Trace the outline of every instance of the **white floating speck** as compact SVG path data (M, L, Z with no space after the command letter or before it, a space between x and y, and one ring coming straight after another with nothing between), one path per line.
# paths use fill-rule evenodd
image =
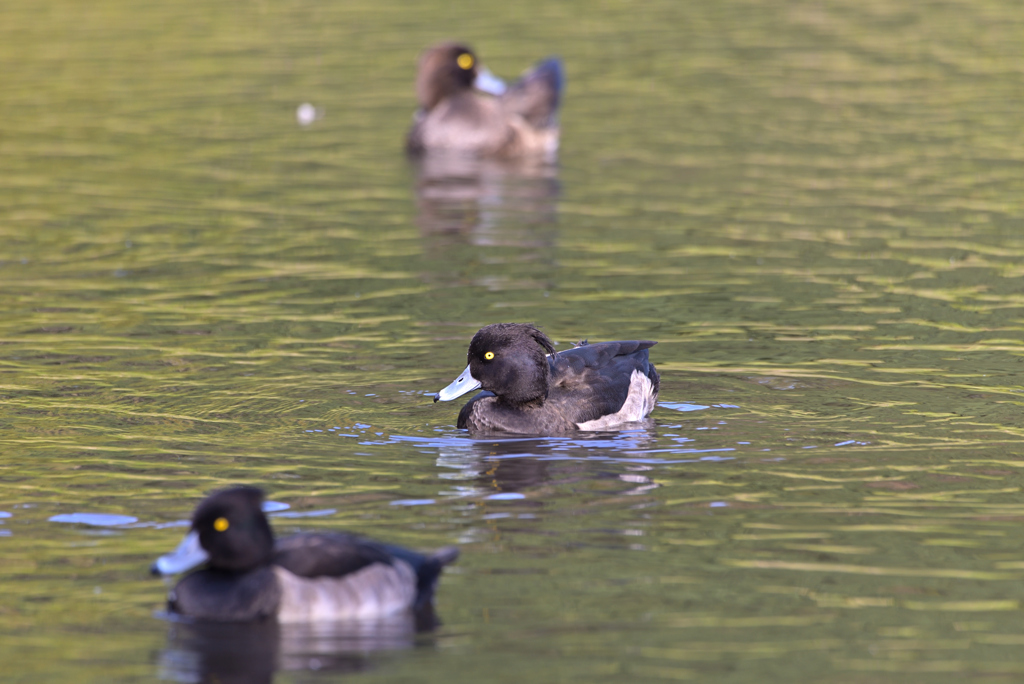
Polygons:
M324 110L315 107L309 103L301 103L296 110L296 118L299 125L306 126L310 125L319 119L323 118Z

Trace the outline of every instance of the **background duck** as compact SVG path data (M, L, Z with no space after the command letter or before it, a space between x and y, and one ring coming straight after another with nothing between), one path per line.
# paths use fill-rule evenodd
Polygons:
M435 396L433 401L454 399L478 388L485 390L467 403L460 412L456 426L474 431L501 431L525 434L544 434L578 430L602 430L645 419L652 411L657 399L660 377L648 357L648 349L657 343L652 341L619 341L590 344L584 342L571 349L556 352L553 343L537 328L529 324L500 323L484 327L474 335L468 350L468 366L459 377Z
M530 156L555 157L559 141L558 113L564 81L562 64L558 58L547 58L508 87L482 66L472 49L460 43L441 43L426 50L420 57L415 89L419 106L407 138L407 150L412 154L431 152L450 152L507 158Z
M430 605L442 567L458 558L457 547L445 547L427 555L346 533L311 533L294 535L275 542L272 530L262 510L263 492L255 487L237 486L210 494L195 510L191 530L175 551L159 558L151 568L154 575L180 573L207 561L207 567L184 577L168 595L169 611L205 620L240 621L275 618L282 623L377 619Z

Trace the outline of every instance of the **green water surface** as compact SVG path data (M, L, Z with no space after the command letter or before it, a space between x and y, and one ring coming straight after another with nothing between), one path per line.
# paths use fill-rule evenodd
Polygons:
M0 4L0 679L12 682L197 681L210 654L239 653L237 681L499 682L1014 682L1024 675L1024 382L1024 15L1018 2L718 1L451 3L352 2L39 1ZM276 517L278 531L349 529L419 548L459 543L463 553L438 590L439 630L390 640L288 633L196 636L158 616L168 586L146 574L152 560L178 542L194 504L215 487L254 483L304 517ZM662 374L661 404L647 428L573 438L474 440L454 427L458 406L429 400L464 368L467 340L484 323L532 320L564 347L579 339L658 339L651 356ZM568 77L559 165L413 166L400 152L413 107L414 62L421 47L451 37L469 40L492 70L509 78L548 53L562 55ZM130 515L130 525L59 523L51 517L76 513ZM322 116L303 128L294 113L306 101ZM255 657L279 649L267 670Z

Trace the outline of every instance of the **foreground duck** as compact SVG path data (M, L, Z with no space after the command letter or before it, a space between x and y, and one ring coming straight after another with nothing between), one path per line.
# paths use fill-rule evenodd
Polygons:
M152 568L153 573L165 575L183 572L206 562L208 566L181 579L168 597L168 610L199 619L221 621L245 621L276 618L281 623L356 620L373 620L429 605L436 584L444 566L458 558L458 548L446 547L426 555L345 533L302 533L277 541L262 510L263 492L255 487L238 486L213 493L196 507L190 532L175 551L159 558Z
M477 432L501 431L522 434L547 434L578 430L602 430L645 419L652 412L657 398L660 377L648 357L648 349L657 343L652 341L621 341L583 344L557 353L552 342L533 325L500 323L484 327L474 335L468 350L468 366L455 381L435 395L434 401L450 401L478 388L485 390L467 403L459 413L457 427Z
M426 50L420 58L416 84L419 107L407 139L407 150L413 154L447 152L504 158L532 156L552 157L557 151L559 140L558 112L564 80L561 62L555 58L545 60L523 75L520 80L508 87L482 67L476 55L468 46L457 43L443 43Z

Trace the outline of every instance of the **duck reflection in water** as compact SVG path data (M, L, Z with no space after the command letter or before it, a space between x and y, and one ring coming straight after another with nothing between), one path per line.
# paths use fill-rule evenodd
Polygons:
M431 605L412 613L374 621L286 624L270 621L240 623L188 622L176 619L169 630L167 647L159 654L158 674L161 679L179 682L221 684L256 684L273 682L275 672L307 670L340 673L365 672L386 661L402 657L401 652L417 646L423 647L431 644L426 634L438 624Z
M522 494L526 497L516 505L532 509L543 506L543 498L534 498L531 493L545 487L556 487L596 480L616 480L624 484L606 488L609 493L617 495L640 495L660 486L645 474L653 470L653 465L641 463L616 463L608 458L608 452L627 454L656 445L657 437L655 426L650 426L610 434L594 433L568 439L535 438L489 439L464 440L465 446L442 448L436 463L443 471L441 477L454 485L454 490L443 493L467 497L486 497L496 495Z
M417 223L422 235L456 237L478 246L549 247L554 246L555 236L551 229L557 220L557 201L561 192L557 166L553 163L535 159L501 160L446 153L436 153L412 159L415 176Z

